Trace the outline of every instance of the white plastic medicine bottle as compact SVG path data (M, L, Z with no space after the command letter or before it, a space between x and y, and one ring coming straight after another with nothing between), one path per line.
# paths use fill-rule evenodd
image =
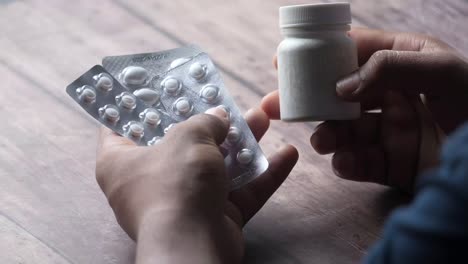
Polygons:
M280 8L280 23L281 33L285 38L280 44L277 51L278 59L278 74L279 82L281 119L290 122L357 119L360 115L360 103L344 102L336 96L336 82L341 78L358 69L357 52L356 46L346 32L350 30L351 16L349 3L330 3L328 4L318 4L287 6Z

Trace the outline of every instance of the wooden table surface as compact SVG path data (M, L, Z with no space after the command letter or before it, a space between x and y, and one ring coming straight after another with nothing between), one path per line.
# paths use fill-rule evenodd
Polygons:
M227 1L203 0L141 1L67 1L63 0L33 1L0 0L0 84L2 92L0 110L0 263L132 263L135 245L121 230L97 185L94 176L96 135L98 125L68 98L64 91L66 85L108 55L148 52L177 47L189 43L198 44L214 58L230 91L242 110L257 106L262 96L278 87L271 60L281 36L278 29L278 6L303 3L308 1L271 1L249 0ZM368 248L379 236L383 222L391 209L405 199L399 193L377 185L347 182L334 177L330 168L330 157L316 155L307 142L315 124L286 124L276 121L262 142L265 153L271 153L283 143L291 143L299 148L301 156L298 164L284 184L246 228L247 248L246 263L357 263L365 255ZM446 41L468 55L468 2L464 0L402 0L382 1L352 0L352 6L355 25L432 34Z

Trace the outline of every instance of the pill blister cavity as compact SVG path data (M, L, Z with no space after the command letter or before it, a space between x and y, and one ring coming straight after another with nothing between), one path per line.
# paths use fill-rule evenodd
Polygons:
M191 58L187 57L183 57L185 58L179 58L171 62L169 69L173 69L180 66L185 63L191 60Z
M160 113L155 109L149 108L147 109L139 115L141 120L146 124L152 126L158 126L161 122L161 118Z
M251 163L253 161L254 157L254 152L249 149L242 149L237 155L237 161L242 165L247 165Z
M206 103L213 104L217 102L219 98L220 90L218 86L211 84L207 84L209 85L205 85L200 92L200 96L202 100Z
M103 92L108 92L112 90L113 86L113 80L111 76L105 73L101 73L101 74L94 76L93 78L95 81L95 87L99 90Z
M77 93L80 101L83 103L88 104L94 103L96 100L96 93L95 89L91 86L87 85L84 85L76 90Z
M175 125L175 123L174 123L172 124L171 124L164 129L164 134L167 134Z
M173 112L180 116L189 116L191 113L193 109L193 108L192 104L188 98L182 97L175 101L173 105Z
M167 77L162 81L161 86L165 93L175 96L179 94L182 88L182 84L177 78L171 77Z
M99 109L99 113L102 119L109 123L115 124L120 118L120 113L118 107L109 104L104 106Z
M149 76L148 72L145 68L137 66L129 66L124 69L120 75L120 78L125 85L130 86L141 86L146 84L148 80Z
M123 127L123 128L125 132L126 136L135 139L139 139L143 137L144 135L144 127L142 123L135 121L131 121Z
M240 130L236 127L230 127L226 138L227 143L231 144L229 145L234 145L238 143L241 139L242 138L242 134Z
M142 88L142 89L135 90L133 94L140 99L146 104L150 106L152 106L158 104L160 101L160 93L157 91L153 89L147 88Z
M189 69L189 75L193 78L197 80L201 80L206 76L207 66L197 62L191 65Z
M150 141L148 141L147 145L150 146L152 146L156 144L162 140L162 137L156 136L157 137L153 137Z
M135 109L136 105L136 97L132 94L128 92L124 92L122 93L116 97L116 101L120 108L121 107L125 109L130 110L131 110Z

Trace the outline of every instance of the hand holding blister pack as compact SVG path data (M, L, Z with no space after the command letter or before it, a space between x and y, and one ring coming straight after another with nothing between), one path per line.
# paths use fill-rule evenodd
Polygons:
M137 145L148 146L157 144L170 129L177 129L177 123L182 122L195 115L214 107L222 107L228 112L231 125L225 141L221 146L225 155L225 162L232 189L239 188L264 172L268 168L268 163L261 149L247 124L224 85L219 73L207 54L201 52L198 48L191 46L163 52L109 57L104 58L103 67L95 66L67 87L67 93L91 115L101 123L119 134L133 140Z

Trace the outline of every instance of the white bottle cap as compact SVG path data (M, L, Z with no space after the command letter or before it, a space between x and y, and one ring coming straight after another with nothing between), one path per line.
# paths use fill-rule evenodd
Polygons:
M303 27L317 25L326 25L349 24L352 22L350 4L343 2L338 3L313 4L301 5L297 5L280 7L279 11L280 15L280 28Z

